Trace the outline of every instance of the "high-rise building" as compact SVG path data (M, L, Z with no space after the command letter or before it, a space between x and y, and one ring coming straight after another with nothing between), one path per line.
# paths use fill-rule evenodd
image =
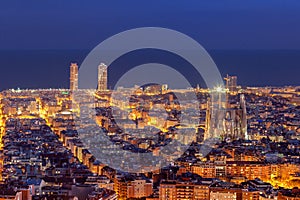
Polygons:
M230 92L237 92L237 76L230 76L228 75L224 78L226 82L226 89Z
M107 65L106 65L103 63L102 63L98 66L98 91L103 91L107 90L107 67L108 69Z
M78 67L77 63L71 63L70 68L70 90L73 91L78 89Z

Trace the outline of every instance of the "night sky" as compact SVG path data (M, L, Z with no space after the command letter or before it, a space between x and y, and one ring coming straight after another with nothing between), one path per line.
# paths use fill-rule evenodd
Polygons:
M108 37L125 30L139 27L152 26L170 28L184 33L198 41L211 54L222 74L231 74L238 75L240 84L245 85L300 85L299 77L300 71L300 0L254 0L250 1L232 0L191 0L187 1L171 0L152 1L138 0L103 1L63 0L1 0L0 5L0 90L19 87L26 88L68 87L68 67L71 61L81 62L90 50ZM111 74L110 83L114 79L117 75Z

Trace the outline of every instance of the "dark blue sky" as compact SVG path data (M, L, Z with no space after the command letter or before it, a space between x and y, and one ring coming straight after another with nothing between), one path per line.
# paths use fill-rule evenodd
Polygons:
M300 49L300 0L253 0L249 1L231 0L158 0L149 1L141 0L125 0L113 1L91 0L87 1L81 0L0 0L0 49L90 49L106 38L121 31L132 28L146 26L161 26L181 31L198 40L205 48L214 49Z
M65 49L81 49L90 50L106 38L122 31L133 28L147 26L154 26L170 28L180 31L194 38L207 49L216 49L255 50L259 49L270 50L280 49L300 50L300 0L253 0L249 1L233 0L191 0L187 1L181 0L124 0L114 1L90 0L86 1L82 0L0 0L0 50L14 50ZM30 54L25 59L17 55L6 56L1 51L0 60L1 71L0 78L0 89L19 86L30 87L46 87L51 84L55 87L61 86L66 87L67 82L65 82L67 72L62 70L67 60L82 59L86 54L77 56L65 55L63 61L54 61L56 56L40 61L35 61L37 54ZM267 79L272 81L265 84L278 83L278 75L284 75L290 81L282 81L281 84L300 84L295 75L300 73L299 60L285 61L286 57L280 58L277 63L288 64L284 66L286 75L281 71L277 73L264 58L252 56L250 63L257 58L255 62L258 66L250 66L256 69L261 69L272 72ZM221 73L235 73L242 76L249 70L247 64L250 60L237 58L238 62L224 62L217 57L216 63L225 69ZM41 67L42 63L54 63L50 66L64 75L50 78L57 79L53 84L49 79L47 84L40 82L35 71L50 70ZM22 68L27 78L37 80L27 84L28 80L22 80L22 75L13 75ZM244 80L245 84L251 83L263 85L264 79L253 79ZM233 71L236 67L245 68L245 70ZM8 58L21 61L9 62ZM238 64L241 66L229 66ZM19 78L15 81L15 76Z

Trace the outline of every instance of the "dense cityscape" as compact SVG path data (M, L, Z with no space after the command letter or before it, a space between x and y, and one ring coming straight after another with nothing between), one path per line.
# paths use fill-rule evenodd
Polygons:
M135 158L124 156L123 160L112 156L109 160L113 165L98 159L83 142L78 129L78 123L86 131L93 125L88 121L81 124L79 116L84 112L73 97L78 88L78 64L72 63L70 67L70 89L9 89L1 92L0 117L1 138L0 169L0 199L48 199L111 200L116 199L181 200L263 200L267 199L280 200L296 200L300 198L300 87L240 87L236 76L225 76L224 87L217 87L212 90L199 87L193 88L172 90L166 85L153 84L131 88L119 88L114 91L107 89L107 66L102 63L98 69L98 88L93 92L95 116L88 116L93 119L113 143L124 151L138 154L148 153L156 158L165 159L170 157L160 149L177 140L180 146L188 145L187 149L172 162L164 166L149 161L145 162L145 169L134 171L124 171L111 167L124 164L124 162ZM191 120L182 120L181 117L186 110L197 115L197 127L191 127ZM178 95L188 96L195 93L198 101L179 102ZM193 134L181 134L185 127L193 128ZM129 90L132 96L128 103L124 102ZM215 142L206 144L210 138L216 138ZM180 149L171 149L178 154ZM119 97L112 99L112 93ZM162 108L165 116L160 111L157 107ZM135 166L122 166L129 169ZM99 145L106 146L99 141ZM196 105L197 109L192 108Z

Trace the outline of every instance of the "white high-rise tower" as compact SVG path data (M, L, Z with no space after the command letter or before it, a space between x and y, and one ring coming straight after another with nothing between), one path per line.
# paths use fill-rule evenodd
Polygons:
M107 90L107 67L108 69L107 65L106 65L103 63L102 63L98 66L98 91L103 91Z
M73 91L78 89L78 67L77 63L71 63L70 68L70 90Z

